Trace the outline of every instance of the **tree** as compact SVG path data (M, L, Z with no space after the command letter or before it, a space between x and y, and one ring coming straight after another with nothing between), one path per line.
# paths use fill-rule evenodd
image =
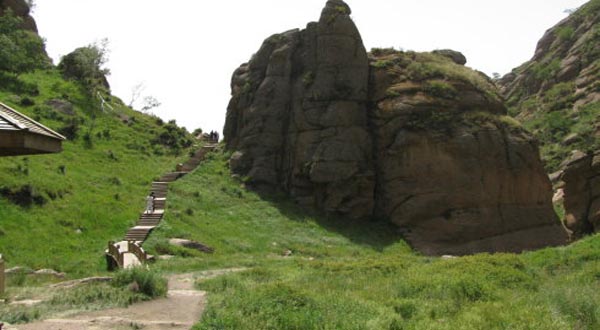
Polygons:
M22 28L22 19L14 15L11 9L7 9L4 15L0 16L0 71L17 75L46 67L49 65L49 60L45 52L44 40L34 33L26 30Z
M152 109L160 106L161 104L155 97L151 96L146 96L144 99L144 104L141 109L142 112L147 112Z
M146 88L143 82L142 82L140 83L139 83L132 88L130 101L128 105L130 108L134 108L134 105L140 97L142 93L145 89Z
M87 88L90 95L93 96L98 92L103 92L110 93L110 88L106 76L110 74L110 70L104 67L108 59L108 42L105 38L100 44L96 43L83 47L78 48L69 54L62 57L61 61L58 66L64 77L68 79L73 79L80 82Z

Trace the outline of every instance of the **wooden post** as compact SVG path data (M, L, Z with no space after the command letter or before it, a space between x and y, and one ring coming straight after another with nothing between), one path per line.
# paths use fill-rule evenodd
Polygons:
M0 295L4 294L5 290L5 268L4 261L1 254L0 255Z

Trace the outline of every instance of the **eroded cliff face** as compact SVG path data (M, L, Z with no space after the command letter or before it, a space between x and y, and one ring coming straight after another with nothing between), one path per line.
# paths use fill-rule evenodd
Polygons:
M574 150L590 151L600 150L600 0L591 0L576 11L547 31L539 41L534 55L531 60L518 67L498 81L502 94L506 99L511 112L532 131L541 142L542 157L549 172L558 171Z
M371 62L371 94L370 121L374 137L376 154L375 160L377 177L376 211L401 227L407 229L406 236L415 248L427 254L463 254L481 251L518 251L564 242L565 233L559 226L551 206L551 186L542 166L535 141L513 120L505 115L506 111L487 77L457 64L446 58L435 54L404 53L388 51L381 54L373 54Z
M596 232L600 232L600 152L592 152L588 153L576 152L566 164L564 170L560 175L559 179L564 190L564 202L565 214L564 223L571 232L574 238L578 238Z
M542 168L535 140L506 115L506 110L488 78L461 65L466 61L461 53L445 50L434 54L380 50L367 55L358 30L350 18L350 9L343 1L328 1L318 23L309 23L305 30L294 30L269 37L249 62L237 69L232 80L232 99L229 105L224 133L228 149L234 152L230 162L232 172L246 177L252 187L283 190L301 205L352 218L386 218L402 228L411 244L426 254L465 254L483 251L518 251L563 243L566 237L552 209L550 183Z
M8 9L12 10L13 14L19 17L23 20L23 28L29 30L33 32L38 33L37 27L36 23L34 19L30 14L30 8L25 0L0 0L0 16L4 15L7 10Z
M367 122L368 58L359 33L349 16L351 10L343 1L329 1L323 10L318 23L310 23L304 31L294 30L268 38L249 63L241 66L234 74L232 85L232 99L228 109L226 125L224 131L228 148L237 151L231 162L231 171L247 175L253 185L276 187L288 192L302 205L314 206L327 211L341 213L354 218L370 216L373 208L373 189L372 145Z

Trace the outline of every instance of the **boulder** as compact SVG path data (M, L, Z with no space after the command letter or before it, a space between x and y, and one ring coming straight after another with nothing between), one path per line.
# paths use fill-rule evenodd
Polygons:
M460 65L464 65L468 62L467 61L466 57L460 52L449 49L444 49L440 50L434 50L433 53L441 55L446 57L450 59L455 63Z
M371 158L371 138L368 132L367 108L368 78L369 70L367 54L358 30L350 18L350 8L342 1L328 1L318 23L310 23L304 31L293 30L268 38L249 63L236 70L232 79L233 96L229 105L224 133L228 148L235 151L230 163L233 172L249 177L247 184L256 188L278 188L289 192L299 203L356 218L366 217L372 213L374 186Z
M506 115L506 108L488 77L465 67L462 54L447 50L429 53L386 51L367 55L358 30L349 16L350 8L341 0L327 2L318 22L308 24L304 30L292 30L269 37L249 62L241 65L232 76L232 98L229 104L224 132L226 145L231 152L230 167L233 174L248 178L245 186L262 191L283 190L301 206L351 218L385 218L402 228L411 244L425 254L456 255L487 251L519 251L564 243L566 235L553 211L551 184L542 166L535 140Z
M564 201L565 215L564 222L567 227L572 233L573 237L578 238L588 234L600 231L600 151L586 153L574 153L570 160L566 165L563 173L560 178L564 183Z

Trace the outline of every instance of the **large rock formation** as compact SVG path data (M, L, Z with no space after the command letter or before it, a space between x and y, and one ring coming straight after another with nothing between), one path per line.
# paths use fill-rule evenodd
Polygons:
M559 179L563 182L565 216L564 223L576 238L589 234L600 231L600 152L584 154L586 153L576 152L568 162Z
M533 58L502 78L500 82L503 93L511 103L520 103L531 96L542 96L561 83L573 83L572 90L573 94L569 104L573 107L577 108L590 103L600 101L600 89L598 89L597 78L600 71L600 1L592 0L577 11L547 31L538 43Z
M483 251L517 251L564 243L565 235L552 209L550 183L542 168L535 141L511 119L505 116L506 110L488 78L461 65L467 60L458 52L444 50L435 54L378 50L369 55L365 51L359 32L350 18L350 8L340 0L327 1L318 23L309 23L305 30L294 30L269 37L250 61L235 71L232 81L232 99L229 105L224 133L228 148L234 152L230 162L232 172L248 177L248 184L255 187L284 190L301 205L353 218L385 217L405 230L407 239L418 249L427 254L464 254Z
M34 19L30 14L30 8L25 0L0 0L0 16L4 15L6 11L10 9L13 13L15 15L23 20L23 28L24 28L33 32L38 33L37 27L36 23Z
M498 81L501 91L513 113L533 131L542 143L543 157L550 171L558 170L561 163L567 158L573 150L597 150L600 146L600 0L591 0L555 26L549 29L539 41L533 58L508 74Z
M268 38L249 63L241 66L234 74L232 83L233 97L229 106L224 132L230 149L238 150L231 161L232 171L249 176L255 185L276 186L290 193L301 204L335 212L340 212L352 217L364 217L372 214L374 181L371 138L368 131L367 108L369 66L366 52L359 33L349 16L351 10L343 1L329 1L318 23L310 23L304 31L294 30Z

